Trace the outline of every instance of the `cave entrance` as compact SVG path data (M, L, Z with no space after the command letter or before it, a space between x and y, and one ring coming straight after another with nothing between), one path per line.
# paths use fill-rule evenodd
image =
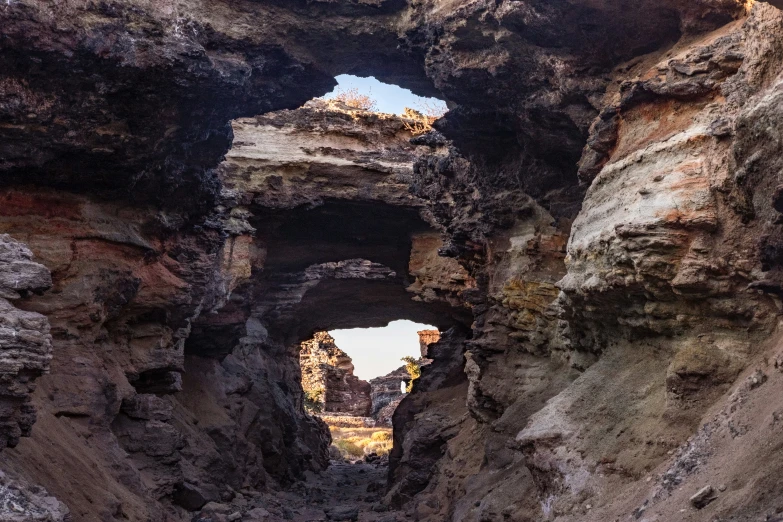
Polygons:
M333 90L325 95L310 102L311 107L325 104L339 107L400 116L414 120L406 123L410 129L422 134L431 129L431 124L437 119L443 116L448 110L446 102L438 98L418 96L411 91L399 86L382 82L373 77L361 77L348 74L336 76L337 85Z
M215 298L229 288L225 301L211 302L212 294L205 296L204 305L210 310L193 321L184 348L184 371L178 400L198 424L197 432L210 434L197 443L216 458L219 480L238 488L266 483L293 484L308 471L322 472L330 467L330 433L325 424L307 411L308 398L303 387L302 344L345 330L372 329L388 326L391 321L406 320L422 324L412 328L410 356L420 358L418 331L441 332L450 343L425 370L402 406L453 373L463 380L461 342L474 318L462 295L477 285L456 259L440 255L448 250L440 225L422 197L413 191L416 161L432 153L448 155L445 141L421 143L413 139L415 119L334 106L325 106L280 111L233 121L234 143L219 171L226 212L221 224L229 237L223 250L214 254L221 276ZM411 381L407 374L392 381L391 391L402 397L401 383ZM377 442L392 446L392 426L387 426ZM352 411L352 419L372 418L372 407L367 411ZM404 366L398 355L393 365L381 375ZM398 427L394 427L394 447L399 446ZM375 377L360 372L356 380ZM216 479L199 477L205 483Z

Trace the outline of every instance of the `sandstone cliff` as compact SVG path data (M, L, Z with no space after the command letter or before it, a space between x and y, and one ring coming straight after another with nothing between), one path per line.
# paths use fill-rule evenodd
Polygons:
M327 466L327 428L304 412L298 357L299 343L326 329L376 326L404 317L436 326L443 335L426 353L432 362L396 410L387 499L412 520L774 520L779 514L781 354L780 299L783 294L781 154L783 23L779 2L731 0L584 1L394 0L207 2L198 0L71 2L13 0L0 7L0 435L4 498L20 501L27 519L62 520L68 508L74 520L188 520L209 501L229 503L248 521L262 517L241 492L264 492L270 517L287 515L273 499L307 490L298 480ZM369 75L447 99L451 110L433 133L412 138L399 118L327 105L288 111L329 90L340 72ZM202 519L228 517L211 503ZM706 500L688 500L707 485Z

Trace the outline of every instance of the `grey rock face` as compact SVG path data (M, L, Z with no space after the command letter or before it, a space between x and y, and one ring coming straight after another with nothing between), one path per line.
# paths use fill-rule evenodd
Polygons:
M13 479L0 470L0 520L7 522L72 522L69 509L57 499L49 495L45 489L39 486L30 484L23 480Z
M30 401L30 395L35 388L35 378L48 371L52 355L52 344L49 321L43 315L18 309L8 299L17 299L28 292L46 290L52 283L49 270L41 264L34 262L32 253L26 246L5 234L0 234L0 448L18 445L19 437L29 435L31 427L35 420L35 410Z
M384 415L384 419L378 419L378 416L384 408L391 404L397 404L405 394L402 390L401 383L407 383L410 377L404 365L386 375L371 380L370 383L372 390L372 408L371 415L384 424L391 424L391 415Z

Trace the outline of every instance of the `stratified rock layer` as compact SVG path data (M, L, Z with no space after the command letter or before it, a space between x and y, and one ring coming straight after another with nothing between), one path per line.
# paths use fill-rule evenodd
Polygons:
M419 337L420 345L420 354L422 359L426 359L427 357L429 346L430 345L438 342L440 338L440 332L437 330L423 330L417 332Z

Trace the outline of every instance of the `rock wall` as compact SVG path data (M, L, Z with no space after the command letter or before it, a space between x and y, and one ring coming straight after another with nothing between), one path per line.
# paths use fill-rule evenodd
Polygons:
M2 405L0 417L0 447L13 447L17 445L21 436L29 436L36 417L31 401L31 395L35 389L36 378L49 371L52 346L49 321L43 315L18 309L8 300L15 300L32 292L41 292L52 286L51 274L44 266L33 261L33 254L26 246L3 233L0 237L0 347L0 401Z
M767 432L768 414L761 414L753 428L746 422L762 392L778 350L775 270L768 241L776 235L773 179L762 197L753 190L771 171L761 158L772 157L758 148L777 140L764 137L760 121L770 122L778 68L779 47L761 34L777 34L781 12L757 3L747 17L694 36L685 27L679 41L615 67L604 95L594 105L598 113L589 130L577 171L587 191L578 213L564 213L534 191L525 190L535 200L486 234L478 226L490 205L520 193L498 191L499 186L473 189L482 175L491 176L474 156L452 152L450 162L419 162L417 188L435 201L463 193L464 206L442 207L442 222L455 239L453 250L486 292L473 308L477 316L466 356L468 418L458 409L447 417L450 397L435 398L424 377L420 391L402 402L394 424L400 449L393 460L391 501L412 502L420 520L611 520L629 517L652 520L734 518L747 521L776 509L755 494L753 507L737 499L761 480L766 492L777 489L743 466L727 469L723 464L741 457L757 463L760 457L742 438L776 437ZM688 498L711 483L718 499L707 507L694 505ZM414 464L416 457L438 463L434 473Z
M2 470L17 484L38 484L67 505L76 520L186 520L208 500L230 498L243 488L272 492L327 464L325 426L303 413L298 344L329 328L370 327L405 317L437 326L443 337L427 351L433 361L395 411L388 499L419 520L754 520L777 517L779 452L781 255L780 135L783 14L773 2L641 0L630 9L622 0L581 1L395 0L329 2L281 1L48 2L16 0L0 8L0 343L0 429ZM369 74L449 100L451 110L434 132L412 139L399 118L324 106L283 112L329 90L337 73ZM711 503L690 503L689 497L709 484Z
M396 318L413 318L441 324L468 319L469 310L449 303L459 301L460 284L438 280L448 262L435 274L410 275L406 268L420 256L430 259L442 244L425 218L424 203L408 191L414 155L433 147L412 145L400 119L327 106L273 114L233 124L237 145L221 167L222 201L200 225L190 224L186 211L157 209L135 202L119 203L65 190L55 191L30 186L3 189L0 231L27 242L29 249L5 235L4 297L15 300L20 308L7 308L2 317L26 344L2 345L8 352L8 421L2 433L13 446L21 435L31 435L24 445L1 455L3 470L22 481L44 485L51 495L64 500L76 519L186 520L207 502L230 499L242 489L273 491L327 466L329 437L326 425L304 413L298 345L322 324L340 327L378 326ZM413 301L420 277L440 293ZM50 350L54 357L51 374L37 379L49 366ZM37 429L30 432L35 406L38 411ZM464 271L453 260L455 282Z
M332 337L326 332L317 332L312 339L301 343L300 356L300 364L302 375L302 387L305 394L314 393L319 394L320 411L327 413L366 417L370 416L372 406L370 382L361 380L353 374L354 368L350 357L336 346Z

